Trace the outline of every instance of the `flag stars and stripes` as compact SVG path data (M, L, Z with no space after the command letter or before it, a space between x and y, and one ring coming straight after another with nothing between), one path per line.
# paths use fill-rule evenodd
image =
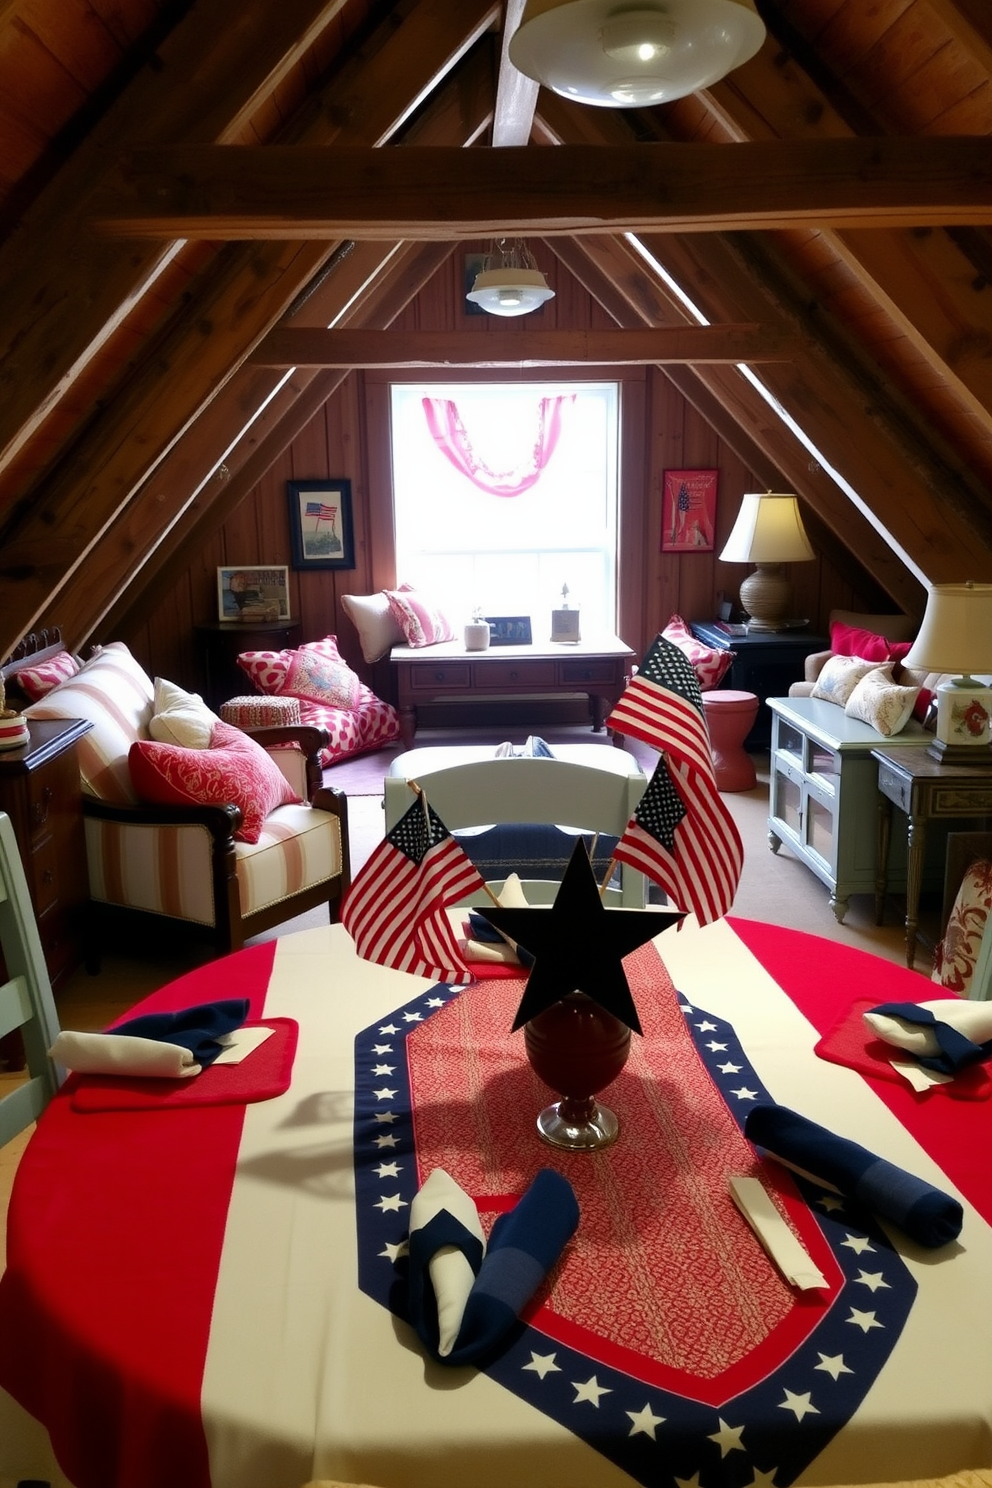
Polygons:
M648 1435L652 1440L656 1440L656 1430L659 1425L663 1424L666 1418L654 1414L649 1404L645 1404L638 1412L627 1410L626 1414L630 1419L632 1423L629 1435L633 1436L642 1433Z
M382 1162L373 1170L380 1179L388 1176L397 1178L402 1170L402 1166L394 1161L391 1162Z
M393 1052L393 1046L390 1044L374 1044L371 1051L374 1055L379 1056Z
M401 1031L395 1024L388 1024L380 1027L378 1031L383 1035L395 1035ZM384 1049L380 1051L376 1046L375 1052L389 1052L389 1050Z
M733 1089L729 1092L739 1100L753 1100L758 1098L758 1092L744 1086L735 1089Z
M858 1254L861 1254L867 1251L874 1253L874 1248L866 1237L847 1234L845 1239L840 1243L843 1247L850 1248Z
M371 1072L373 1076L387 1076L392 1074L397 1066L392 1065L379 1064L374 1066Z
M724 1042L709 1041L706 1045L706 1048L711 1052L726 1052L729 1046Z
M433 997L426 1000L426 1004L428 1008L435 1009L445 1006L445 1000L438 997Z
M398 1212L404 1207L408 1207L408 1202L399 1194L383 1196L377 1201L374 1207L379 1208L383 1213L392 1212Z
M398 1118L397 1113L391 1112L378 1112L374 1113L374 1119L377 1123L390 1124L394 1123Z
M819 1409L812 1404L810 1391L802 1394L796 1393L786 1388L784 1392L786 1398L778 1404L780 1409L792 1411L798 1421L802 1421L807 1414L820 1414Z
M777 1466L766 1472L762 1472L756 1468L753 1471L753 1475L751 1483L745 1488L775 1488L775 1475L779 1469Z
M403 1014L404 1020L410 1023L422 1021L423 1017L422 1013L418 1011L411 1011Z
M408 1240L405 1240L395 1244L387 1242L384 1247L378 1254L380 1257L388 1259L394 1265L399 1258L407 1256L409 1252Z
M830 1213L838 1209L844 1209L844 1199L839 1195L834 1195L825 1193L818 1196L815 1201L825 1212Z
M874 1292L881 1288L889 1289L889 1283L885 1281L882 1273L869 1273L860 1269L854 1282L868 1287L870 1291Z
M709 1032L716 1031L718 1025L710 1020L705 1020L695 1025L700 1032Z
M394 1148L399 1145L399 1139L394 1133L378 1135L373 1139L374 1145L380 1149L387 1148Z
M556 1356L554 1352L544 1355L531 1351L531 1357L529 1362L522 1366L522 1370L536 1373L542 1380L550 1373L561 1372L560 1366L556 1363Z
M386 1100L393 1099L398 1093L396 1089L385 1087L373 1090L373 1094L377 1100Z
M874 1311L865 1311L852 1307L851 1314L845 1321L850 1324L860 1327L865 1334L873 1329L884 1327L882 1323L878 1321Z
M820 1352L818 1355L820 1362L812 1367L816 1370L828 1373L836 1382L841 1374L851 1374L855 1373L846 1364L842 1354L829 1356Z
M595 1373L588 1381L582 1382L571 1381L576 1393L573 1405L581 1403L589 1403L598 1409L601 1396L613 1392L610 1388L599 1385Z
M725 1457L730 1451L738 1450L745 1451L741 1438L745 1426L731 1426L720 1417L718 1417L718 1431L709 1435L708 1440L715 1442L720 1448L721 1458Z
M720 1073L731 1075L741 1072L743 1066L729 1062L717 1065L717 1067Z

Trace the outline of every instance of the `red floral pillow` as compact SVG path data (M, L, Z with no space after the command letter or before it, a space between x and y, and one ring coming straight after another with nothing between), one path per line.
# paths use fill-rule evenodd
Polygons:
M938 945L935 952L934 977L945 989L963 997L968 997L975 965L992 907L992 861L980 860L972 864L966 873L956 896L942 941Z
M336 636L330 635L320 640L306 643L298 649L245 652L238 654L237 662L259 691L271 695L284 694L327 704L330 698L320 692L318 679L321 675L338 697L353 700L333 702L331 706L352 710L357 707L360 700L360 679L347 665L339 653ZM295 662L301 686L290 685L288 680Z
M130 748L128 760L133 786L140 800L154 805L221 805L232 802L241 809L243 820L233 837L248 844L258 842L265 818L279 805L301 802L282 773L259 744L235 727L218 720L207 749L189 749L154 741L136 740Z
M22 669L16 675L16 683L29 699L36 701L41 699L62 682L77 674L80 670L80 665L70 653L63 651L36 666Z
M359 702L361 684L360 677L338 656L335 644L333 656L319 645L305 646L293 653L287 674L280 690L282 694L292 696L352 712Z
M453 639L455 634L450 622L444 614L415 590L405 588L398 590L384 590L389 602L390 610L403 633L407 645L412 648L418 648Z
M830 627L830 648L834 655L852 656L878 663L904 659L912 645L912 641L892 641L883 636L861 628L851 626L839 621L833 621Z
M668 640L679 647L687 656L697 675L701 691L713 690L717 687L735 660L736 652L712 648L695 638L681 616L674 614L661 634Z

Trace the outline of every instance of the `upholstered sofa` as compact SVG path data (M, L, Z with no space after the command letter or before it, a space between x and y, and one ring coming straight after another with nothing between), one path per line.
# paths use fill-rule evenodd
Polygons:
M82 780L87 859L92 901L106 911L137 911L211 935L218 954L239 948L247 937L324 903L334 921L350 879L347 801L343 793L323 786L319 754L327 744L326 731L310 726L261 729L249 734L215 717L196 696L148 677L125 645L114 642L23 710L28 718L84 718L93 725L77 746ZM196 748L184 743L195 725Z

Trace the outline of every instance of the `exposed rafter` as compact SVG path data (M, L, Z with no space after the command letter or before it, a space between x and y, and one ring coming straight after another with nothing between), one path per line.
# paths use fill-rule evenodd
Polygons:
M930 137L749 142L735 145L650 143L618 147L563 146L553 151L525 148L494 150L482 162L472 152L414 147L400 151L339 148L332 159L320 147L179 147L131 151L93 203L91 220L94 231L141 237L234 239L406 238L448 240L508 233L567 235L611 231L683 231L784 228L804 224L851 227L977 223L992 225L992 152L986 139Z

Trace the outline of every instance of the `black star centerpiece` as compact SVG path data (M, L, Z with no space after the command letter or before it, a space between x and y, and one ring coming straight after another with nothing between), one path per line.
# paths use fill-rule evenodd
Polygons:
M615 1141L619 1131L617 1116L594 1097L621 1072L628 1057L631 1030L642 1031L622 962L623 957L685 917L680 911L607 909L602 901L585 843L579 837L551 908L479 908L478 912L506 936L526 948L535 958L512 1029L524 1027L526 1052L534 1071L564 1099L543 1110L537 1120L539 1134L554 1145L577 1150L597 1150Z

